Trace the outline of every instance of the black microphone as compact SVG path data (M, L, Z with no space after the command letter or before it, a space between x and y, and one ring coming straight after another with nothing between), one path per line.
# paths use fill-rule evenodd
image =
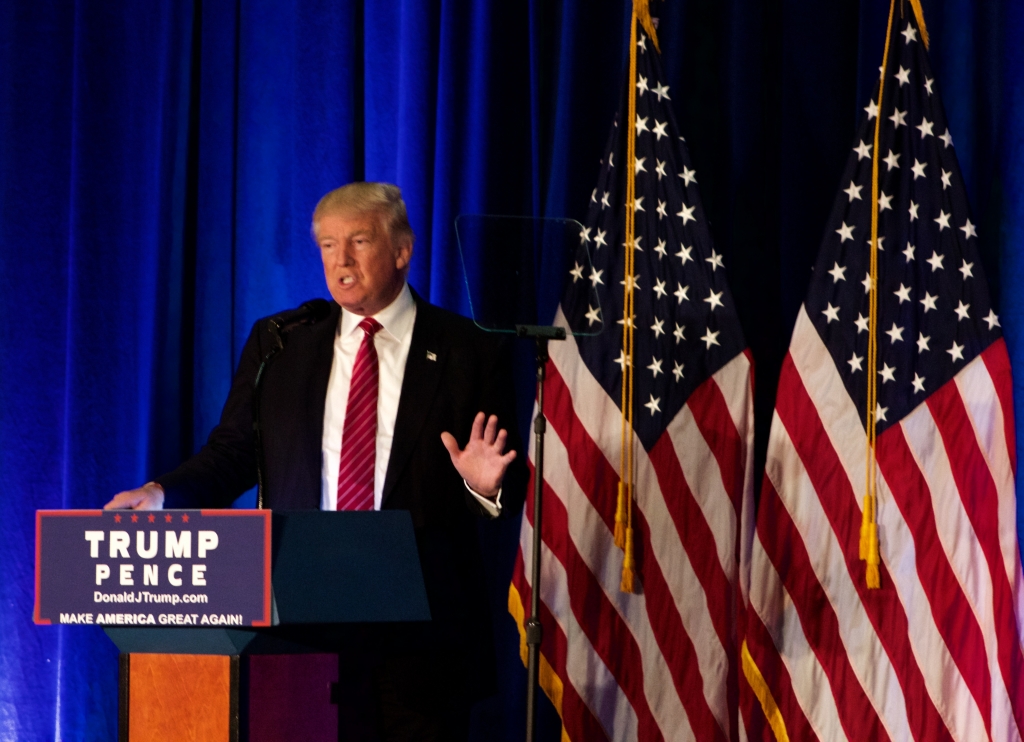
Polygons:
M330 305L328 301L319 298L305 302L298 308L280 313L269 319L267 327L270 332L278 337L301 325L312 325L326 318L330 313Z

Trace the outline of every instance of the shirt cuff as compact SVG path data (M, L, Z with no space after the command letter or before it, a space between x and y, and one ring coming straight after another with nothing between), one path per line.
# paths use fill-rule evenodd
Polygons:
M500 488L497 494L493 499L484 496L473 490L464 478L464 483L466 488L483 507L491 518L496 518L500 515L502 507L500 498L502 490Z

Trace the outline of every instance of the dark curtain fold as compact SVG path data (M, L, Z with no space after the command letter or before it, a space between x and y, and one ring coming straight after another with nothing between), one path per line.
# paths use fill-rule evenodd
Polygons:
M34 509L99 506L113 493L168 469L199 446L218 417L241 346L253 319L326 293L308 220L321 193L352 179L389 180L403 187L417 239L411 282L434 302L465 313L468 306L453 223L460 212L582 217L593 187L626 62L629 8L622 0L505 3L465 0L209 0L133 3L122 0L15 0L0 7L0 562L0 739L113 739L116 734L116 655L99 629L32 626ZM756 362L759 461L763 457L778 371L858 119L876 86L888 5L884 0L811 4L782 0L680 0L655 6L670 95L695 163L701 192ZM983 258L1016 367L1018 418L1024 419L1024 77L1024 7L1013 1L924 0L934 67L981 237ZM476 710L476 739L520 739L524 675L518 659L518 635L503 610L517 527L484 524L503 692ZM528 380L520 404L523 428L530 404ZM557 740L557 721L547 708L546 731Z

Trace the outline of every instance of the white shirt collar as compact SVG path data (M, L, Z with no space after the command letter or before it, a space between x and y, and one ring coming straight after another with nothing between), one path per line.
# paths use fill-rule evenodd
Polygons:
M383 330L394 339L401 342L412 330L415 319L415 301L412 296L408 283L405 283L399 294L393 302L372 317L382 325ZM346 337L357 329L364 317L342 310L339 331L340 337Z

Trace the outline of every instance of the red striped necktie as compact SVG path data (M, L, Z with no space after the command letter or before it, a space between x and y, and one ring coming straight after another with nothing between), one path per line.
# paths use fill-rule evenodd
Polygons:
M344 422L337 491L337 510L372 510L374 506L374 485L379 377L378 358L374 343L374 335L383 327L374 318L366 317L357 325L365 333L354 363Z

